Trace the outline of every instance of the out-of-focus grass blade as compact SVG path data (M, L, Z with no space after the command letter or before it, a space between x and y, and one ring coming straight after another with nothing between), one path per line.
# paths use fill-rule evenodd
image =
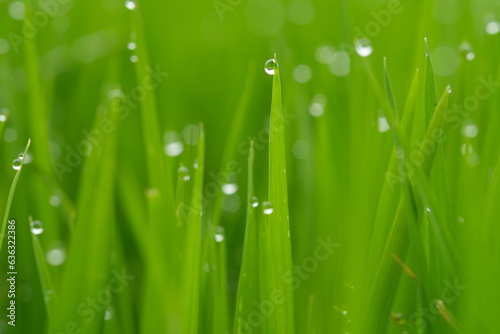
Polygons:
M7 200L4 216L2 223L0 239L0 252L2 247L8 220L13 199L17 185L19 179L24 165L24 158L19 163L19 168L16 173L12 182ZM25 158L31 143L31 141L29 138L24 152L24 156Z
M35 261L37 266L38 271L46 308L49 320L54 317L58 301L58 293L55 288L53 280L51 276L49 268L48 268L43 247L40 241L36 235L32 233L32 240L34 252ZM29 217L30 224L32 224L32 219L33 218Z
M433 116L434 111L437 104L437 97L435 80L434 73L434 69L427 38L425 38L426 59L425 76L425 118L426 130L429 123Z
M203 183L205 159L205 139L203 125L200 124L199 129L197 161L198 165L194 174L194 184L189 209L187 212L188 218L188 223L186 227L186 238L185 243L186 247L183 260L184 266L183 277L181 281L183 285L183 297L185 304L185 332L195 334L198 330L198 317L199 303L201 266L201 235L203 199Z
M386 94L389 105L392 109L395 114L397 122L398 120L399 122L399 115L393 89L388 70L387 64L387 60L384 56L384 78Z
M74 236L71 242L63 277L59 304L57 310L57 317L53 318L49 328L53 332L63 332L67 330L68 322L74 324L72 328L76 328L88 333L98 332L102 325L106 305L101 305L95 310L88 305L88 298L95 298L105 290L112 296L112 292L108 286L110 274L110 252L111 233L114 219L113 208L113 194L115 167L116 130L104 137L100 146L94 146L86 161L83 172L83 177L79 194ZM111 109L105 113L97 114L95 124L99 124L105 118L116 127L118 113L113 102ZM126 280L121 283L123 289L130 283ZM122 271L117 274L122 276ZM121 269L126 272L125 268Z
M285 150L285 126L282 105L280 76L278 63L275 56L275 70L273 78L273 86L270 121L269 162L269 200L272 207L272 214L265 214L265 221L269 229L269 238L273 249L269 249L270 253L264 255L272 258L271 266L274 276L268 278L274 280L274 288L283 293L284 302L275 304L275 313L270 317L269 322L275 320L277 333L294 334L294 312L293 289L291 282L286 282L282 279L283 275L292 270L292 260L290 239L289 235L290 231L288 211L288 200ZM269 296L264 300L269 300Z
M252 330L248 322L249 316L255 309L254 301L259 300L259 256L258 229L256 223L256 212L252 198L254 197L254 187L253 170L255 153L252 141L248 161L248 174L247 209L244 248L242 263L240 274L236 304L236 311L234 325L234 334L243 334Z

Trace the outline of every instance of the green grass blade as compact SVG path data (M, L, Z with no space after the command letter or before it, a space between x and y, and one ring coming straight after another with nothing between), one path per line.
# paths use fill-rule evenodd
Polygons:
M2 223L0 239L0 252L2 247L8 220L13 199L18 182L25 162L21 159L20 167L15 174L13 181L10 188L7 200L4 216ZM25 157L30 147L31 141L29 138L24 153Z
M293 290L291 282L286 283L282 280L282 276L292 269L292 259L290 239L289 235L290 231L288 208L288 200L285 149L285 125L282 107L281 88L279 66L275 56L275 72L273 78L273 90L271 106L269 151L269 200L273 208L272 214L266 215L266 221L269 226L270 238L273 248L272 252L266 255L273 257L274 286L277 290L282 292L284 296L284 302L275 306L275 313L271 318L275 317L276 323L276 329L278 333L294 334L294 307Z
M255 309L254 301L259 300L259 245L258 240L259 232L256 222L256 210L252 199L254 196L254 165L255 153L252 141L248 161L248 182L246 207L247 209L244 246L244 250L240 274L236 304L236 311L234 325L234 334L244 334L251 330L251 326L249 323L249 316ZM258 331L256 328L253 332Z

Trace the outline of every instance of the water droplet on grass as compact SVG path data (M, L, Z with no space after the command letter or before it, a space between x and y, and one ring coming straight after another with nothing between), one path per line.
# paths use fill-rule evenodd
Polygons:
M125 3L125 7L129 10L134 10L136 7L136 3L133 1L126 1Z
M469 138L473 138L477 136L478 132L478 127L474 124L464 124L464 126L462 128L462 135L465 137Z
M252 207L256 208L257 207L259 206L259 202L257 197L255 196L254 195L251 199L250 204L251 202Z
M265 68L264 68L266 73L270 75L275 75L276 63L274 59L268 59L265 64Z
M178 170L179 177L182 178L183 181L189 181L190 179L190 172L188 168L184 166L180 166Z
M470 43L466 42L464 42L460 44L458 48L460 54L464 59L468 61L473 61L471 60L475 59L475 55L473 47Z
M133 63L137 63L138 59L139 58L135 55L133 55L130 57L130 61Z
M64 250L64 249L59 248L55 248L49 251L48 250L46 257L47 263L53 266L58 266L64 263L66 258L66 254Z
M225 238L224 233L224 228L221 226L217 226L215 236L215 241L218 242L222 242L224 239Z
M113 309L111 305L109 305L106 310L105 312L104 319L106 321L110 320L113 316Z
M274 210L271 202L267 201L266 201L264 202L263 203L263 210L264 214L268 215L272 214Z
M318 103L312 103L309 109L309 113L314 117L320 117L324 112L324 107L322 104Z
M495 35L499 33L500 31L500 22L499 22L496 20L491 20L493 21L489 21L486 25L486 32L490 35Z
M22 164L22 160L18 159L15 159L12 164L13 169L17 171L21 169Z
M233 183L227 183L222 186L222 190L224 194L228 195L232 195L236 193L238 189L238 188L237 184Z
M310 81L312 77L312 72L310 67L306 65L299 65L294 69L293 74L294 80L299 83L306 83Z
M2 123L6 121L7 119L7 117L4 112L0 112L0 122Z
M135 50L136 48L136 43L134 42L130 42L127 44L127 48L130 50Z
M176 157L180 155L184 150L184 145L181 141L180 135L174 131L170 131L165 133L164 137L164 141L166 142L164 149L165 154L171 157Z
M34 220L36 221L32 221L30 225L31 225L31 232L36 235L40 235L43 231L44 230L42 222L38 220Z
M370 40L366 38L360 38L355 41L355 47L357 54L361 56L362 57L367 57L371 55L373 51L373 47Z
M390 126L386 118L382 116L381 118L379 115L378 120L378 131L381 133L387 132L390 128Z
M59 206L61 202L60 198L56 195L52 195L49 199L49 201L50 205L54 207L58 207Z

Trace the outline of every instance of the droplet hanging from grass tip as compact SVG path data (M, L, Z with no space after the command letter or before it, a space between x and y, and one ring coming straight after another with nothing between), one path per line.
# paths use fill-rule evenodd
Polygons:
M30 223L31 232L35 235L40 235L44 230L42 222L38 220L35 220Z
M273 213L274 211L272 203L268 201L264 201L262 205L263 205L263 210L264 214L269 215Z
M264 68L266 73L270 75L274 75L277 67L277 63L276 63L275 59L270 59L266 61L265 66Z

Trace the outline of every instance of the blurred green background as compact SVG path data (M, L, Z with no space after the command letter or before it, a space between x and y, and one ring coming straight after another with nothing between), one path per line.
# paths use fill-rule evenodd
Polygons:
M60 0L22 1L0 0L0 118L0 174L1 217L15 171L11 165L31 137L32 143L9 215L17 224L17 326L13 329L1 312L0 333L55 333L59 325L79 316L70 315L87 294L66 294L91 282L104 282L122 267L136 277L110 306L95 311L99 320L83 327L82 333L232 333L244 243L247 206L247 161L251 139L255 141L255 193L261 204L267 198L268 128L273 78L264 72L264 63L276 54L279 62L285 120L287 172L293 264L299 264L314 254L318 236L341 244L334 254L304 278L295 293L295 329L296 333L455 333L458 322L464 333L498 333L500 329L495 317L500 313L498 215L497 160L500 152L496 135L500 129L498 84L494 83L487 97L446 131L448 140L437 151L443 162L429 178L459 256L449 267L431 242L421 254L412 239L409 252L398 255L419 277L418 260L425 257L432 300L455 279L469 288L445 311L432 313L433 320L410 316L429 301L422 297L423 281L414 282L394 260L399 272L383 283L375 303L368 303L380 263L388 260L372 249L384 250L399 199L404 196L398 181L388 208L379 204L389 181L387 174L395 140L384 115L384 107L370 74L384 87L384 57L387 62L397 105L403 113L416 69L420 69L416 113L423 113L427 38L434 67L437 97L451 84L449 108L469 102L485 81L496 81L500 56L500 2L496 0L351 0L299 0L141 1L125 3L119 0L81 1ZM176 170L194 176L200 122L205 130L205 185L216 182L216 196L205 198L204 231L224 227L224 247L200 244L200 300L193 304L177 289L179 267L162 262L163 257L175 257L194 245L176 242L177 233L157 242L137 234L148 220L150 189L146 143L149 131L161 134L163 155L174 187L177 183ZM98 141L110 149L93 160L79 153L88 132L98 129L116 97L125 99L128 112ZM44 260L60 301L51 308L37 260ZM146 90L145 105L136 98L148 67L158 74L158 86ZM7 251L2 247L0 301L4 311L8 301L5 279ZM407 127L420 135L407 136L421 142L425 127L416 120ZM43 232L33 240L28 217L43 224ZM242 170L225 179L228 160L235 160ZM157 117L152 128L141 118L148 106ZM220 265L216 278L207 278L212 260ZM195 323L185 315L194 309L199 310ZM376 224L385 208L390 219ZM151 256L156 246L161 256ZM76 225L89 225L88 231ZM166 224L176 224L165 217Z

